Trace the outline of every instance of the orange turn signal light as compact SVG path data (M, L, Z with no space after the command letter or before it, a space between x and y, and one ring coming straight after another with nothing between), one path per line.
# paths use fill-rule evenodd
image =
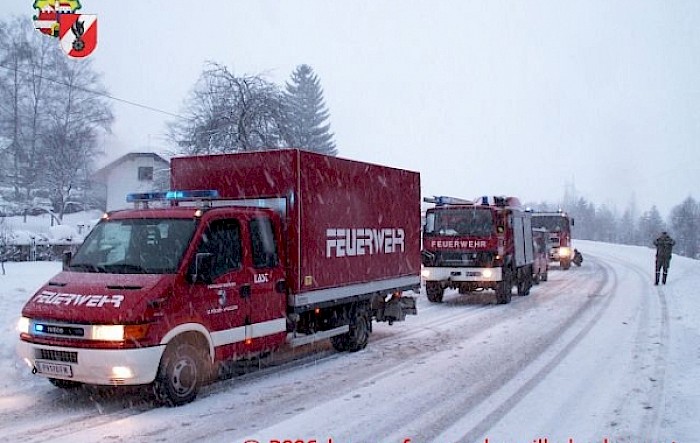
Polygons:
M148 331L149 325L145 324L139 324L135 325L124 325L124 340L140 340L146 337Z

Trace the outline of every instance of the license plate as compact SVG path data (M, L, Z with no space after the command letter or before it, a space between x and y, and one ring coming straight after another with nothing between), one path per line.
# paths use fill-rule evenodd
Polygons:
M54 375L66 377L72 377L72 368L70 365L53 363L37 361L36 363L38 372L48 375Z

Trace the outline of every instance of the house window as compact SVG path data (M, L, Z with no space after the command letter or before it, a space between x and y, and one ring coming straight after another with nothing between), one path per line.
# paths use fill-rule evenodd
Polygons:
M152 181L153 179L153 167L147 166L149 167L141 166L143 167L138 167L138 180L141 181Z

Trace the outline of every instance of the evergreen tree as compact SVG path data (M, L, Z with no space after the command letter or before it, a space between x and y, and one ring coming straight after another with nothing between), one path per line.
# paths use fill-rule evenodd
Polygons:
M674 207L671 212L670 221L672 235L676 241L676 246L673 251L682 255L693 258L697 258L699 250L700 206L692 197L688 197L681 204Z
M625 210L618 226L618 241L623 244L630 245L635 244L635 240L637 236L636 233L635 219L634 218L632 209L629 208Z
M617 221L615 213L605 204L597 208L595 216L596 218L596 230L594 240L611 243L615 243L619 240L616 238L617 226Z
M292 74L290 81L286 83L285 106L287 115L286 122L287 126L286 131L287 142L290 147L294 147L329 155L336 155L337 151L333 137L333 133L330 132L329 113L323 99L323 92L318 78L310 66L304 64L297 67Z
M646 212L641 216L638 224L639 228L640 241L640 245L645 246L651 246L654 239L658 237L660 233L666 230L666 226L655 204L650 210Z

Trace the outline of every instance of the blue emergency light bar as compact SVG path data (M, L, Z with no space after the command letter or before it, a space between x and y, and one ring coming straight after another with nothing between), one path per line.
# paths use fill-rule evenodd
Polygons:
M185 200L208 199L215 199L219 197L218 190L172 190L170 191L149 192L141 193L133 193L127 194L126 199L127 202L139 202L161 200Z

